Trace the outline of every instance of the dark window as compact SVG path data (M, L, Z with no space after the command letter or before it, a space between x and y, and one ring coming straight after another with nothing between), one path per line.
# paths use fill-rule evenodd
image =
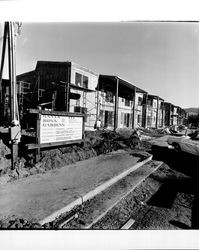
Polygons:
M106 92L106 96L105 100L108 102L114 103L113 102L113 93L109 91Z
M75 83L77 86L81 86L82 75L78 73L76 73L75 78Z
M152 105L152 99L148 99L147 101L147 105L153 106Z
M127 127L129 127L130 118L130 114L128 113L124 113L124 125Z
M81 87L88 88L88 77L83 75L76 72L75 77L75 83L76 85Z
M130 106L130 100L126 99L125 100L125 106Z
M137 122L140 123L141 123L141 115L138 115L137 118L138 118Z
M142 99L143 101L142 97L138 97L138 105L141 106L142 104Z
M88 77L83 75L83 86L84 88L88 88Z
M114 112L112 111L105 111L105 127L109 126L113 126L114 121L113 120L114 116Z

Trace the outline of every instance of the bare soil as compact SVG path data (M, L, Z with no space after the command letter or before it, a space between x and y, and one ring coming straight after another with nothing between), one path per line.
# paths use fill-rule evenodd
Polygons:
M188 177L175 171L170 169L166 164L164 164L138 187L109 212L104 218L93 226L92 229L120 229L130 217L135 220L135 222L130 229L168 229L192 229L197 227L194 224L193 211L197 208L193 205L195 198L195 190L196 192L194 181ZM179 188L185 185L189 185L183 191ZM192 192L188 189L192 186Z

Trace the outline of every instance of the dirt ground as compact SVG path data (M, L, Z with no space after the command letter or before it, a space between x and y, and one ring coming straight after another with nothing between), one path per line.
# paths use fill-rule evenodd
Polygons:
M136 220L130 229L135 230L146 229L151 230L155 229L157 230L195 229L199 228L198 220L196 216L196 210L198 207L198 202L196 184L192 179L171 169L165 164L155 172L129 195L116 206L100 221L93 226L92 229L120 229L126 222L130 218Z
M131 218L135 221L130 228L132 230L176 230L182 229L186 230L191 229L199 229L198 211L199 205L198 186L196 181L189 176L170 168L167 164L163 164L159 169L154 172L130 193L115 206L100 220L91 227L92 230L99 229L119 229ZM34 221L30 221L12 216L0 222L0 228L21 228L26 229L30 228L35 229L58 229L56 222L48 223L42 226ZM68 223L65 229L78 229L86 227L86 215L81 213L81 207L78 211L79 217ZM93 205L92 205L92 200L87 202L90 206L88 211L92 211L92 206L96 208L97 204L102 206L104 196L100 196L93 199ZM120 189L127 185L121 182L118 187ZM82 211L84 211L86 204L85 205ZM112 191L110 195L112 198ZM127 181L128 184L129 179Z

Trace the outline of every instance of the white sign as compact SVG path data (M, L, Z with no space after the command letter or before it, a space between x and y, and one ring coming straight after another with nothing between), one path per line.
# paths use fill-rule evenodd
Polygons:
M66 141L82 139L82 135L83 117L62 116L52 115L41 115L40 132L40 143L49 143Z

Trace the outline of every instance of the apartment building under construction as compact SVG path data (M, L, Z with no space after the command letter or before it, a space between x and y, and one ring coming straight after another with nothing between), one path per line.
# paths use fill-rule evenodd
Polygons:
M148 93L134 84L116 75L105 75L96 73L76 63L67 61L62 62L50 61L38 61L35 70L21 74L17 76L18 90L18 100L20 115L22 121L21 125L26 127L30 120L25 119L25 114L27 109L40 107L43 109L81 113L86 114L85 125L85 129L90 130L94 129L94 125L97 119L101 119L103 128L113 129L143 127L158 128L173 125L178 125L183 124L186 118L186 113L183 109L165 101L159 97ZM3 111L4 121L8 120L9 113L8 102L9 85L5 79L2 90L4 110Z

